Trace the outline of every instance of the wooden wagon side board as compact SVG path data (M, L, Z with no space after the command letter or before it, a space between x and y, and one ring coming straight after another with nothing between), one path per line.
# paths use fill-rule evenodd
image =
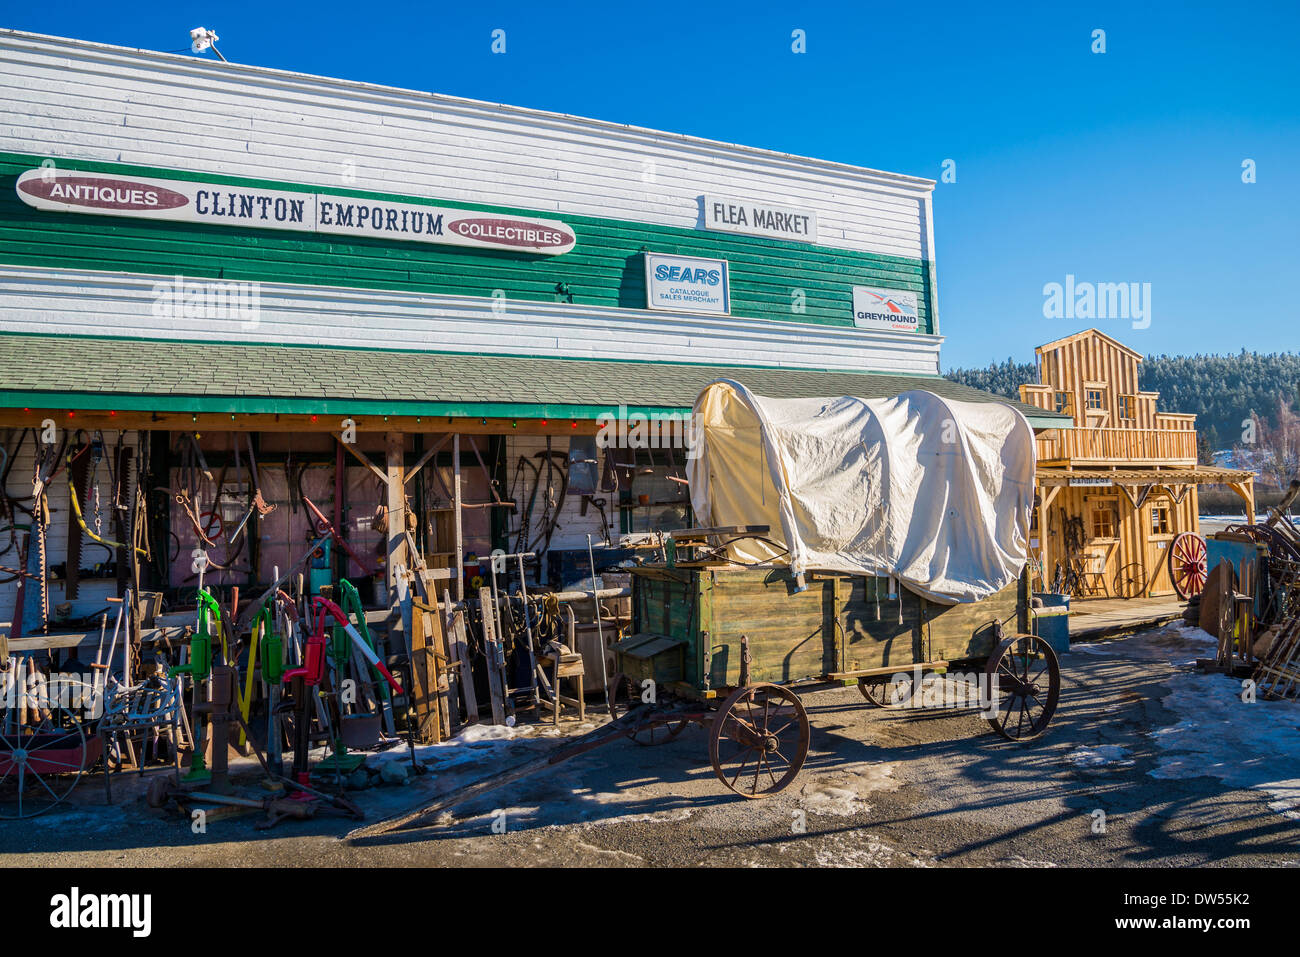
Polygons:
M752 569L724 567L701 570L702 609L707 609L709 642L708 672L711 687L740 685L743 638L748 640L750 682L786 683L817 678L836 669L837 616L833 601L834 583L831 579L808 581L806 590L798 592L787 568Z
M1005 635L1027 631L1028 578L1023 573L1020 578L992 596L977 602L945 606L925 601L925 627L929 660L942 659L957 661L984 658L991 654L996 645L996 625L1005 621L1003 628Z
M705 693L741 684L743 648L749 648L748 681L789 683L929 664L933 666L985 657L994 650L996 625L1004 620L1007 634L1025 629L1028 582L1026 575L989 598L973 604L939 605L899 586L892 592L888 577L809 573L804 591L798 591L787 569L727 567L694 568L643 566L634 570L634 633L671 637L680 643L681 687Z

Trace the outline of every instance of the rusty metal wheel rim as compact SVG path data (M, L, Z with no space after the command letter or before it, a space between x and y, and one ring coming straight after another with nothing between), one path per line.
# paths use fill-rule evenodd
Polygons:
M986 665L989 694L997 688L997 700L988 704L997 706L993 716L986 715L986 720L996 733L1008 740L1017 742L1032 740L1045 731L1054 714L1059 700L1060 686L1059 662L1055 652L1047 642L1035 635L1019 634L1000 643Z
M1184 532L1176 537L1169 551L1169 566L1171 581L1176 592L1180 598L1186 600L1202 592L1208 577L1207 548L1204 538L1190 532Z
M755 684L736 689L726 700L712 721L709 740L709 754L716 776L732 791L747 799L763 798L782 790L794 780L803 766L809 746L810 728L806 711L797 695L789 689L774 684Z
M673 718L670 710L646 703L635 702L637 688L630 677L623 673L617 673L610 682L611 718L616 721L623 720L623 734L639 745L649 747L665 744L676 738L691 723L688 717ZM620 703L619 693L624 694L624 701Z
M1146 572L1141 563L1134 562L1123 566L1116 573L1112 583L1114 593L1117 598L1132 599L1140 597L1145 593L1147 586Z
M911 687L912 683L910 679L905 683L906 688L904 692L904 683L897 683L887 680L878 680L874 681L861 677L858 681L858 687L861 694L873 707L885 710L891 710L901 708L911 696ZM903 701L896 700L899 696L903 696Z

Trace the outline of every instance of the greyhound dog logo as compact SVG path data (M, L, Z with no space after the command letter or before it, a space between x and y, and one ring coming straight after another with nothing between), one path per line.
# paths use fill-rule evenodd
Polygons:
M882 295L868 290L863 290L864 294L870 298L871 304L882 308L890 313L904 317L913 318L917 316L917 312L915 304L897 301L894 297Z

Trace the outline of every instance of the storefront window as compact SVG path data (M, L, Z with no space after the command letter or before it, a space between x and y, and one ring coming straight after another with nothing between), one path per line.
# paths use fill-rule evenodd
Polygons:
M1170 533L1171 526L1170 509L1168 503L1159 503L1151 507L1151 534L1156 535L1166 535Z
M1107 502L1095 504L1092 508L1091 517L1092 517L1091 528L1093 539L1114 539L1117 533L1118 519L1116 506L1112 503Z

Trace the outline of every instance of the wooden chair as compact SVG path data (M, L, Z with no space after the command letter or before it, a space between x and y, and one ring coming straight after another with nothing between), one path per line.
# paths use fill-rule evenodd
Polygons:
M553 701L541 700L540 705L553 710L553 725L559 725L563 705L568 704L577 708L579 721L585 719L585 708L584 685L585 670L581 654L556 641L551 641L545 652L539 654L537 659L539 666L550 673ZM561 691L561 681L565 677L576 683L577 694L576 698L563 695Z

